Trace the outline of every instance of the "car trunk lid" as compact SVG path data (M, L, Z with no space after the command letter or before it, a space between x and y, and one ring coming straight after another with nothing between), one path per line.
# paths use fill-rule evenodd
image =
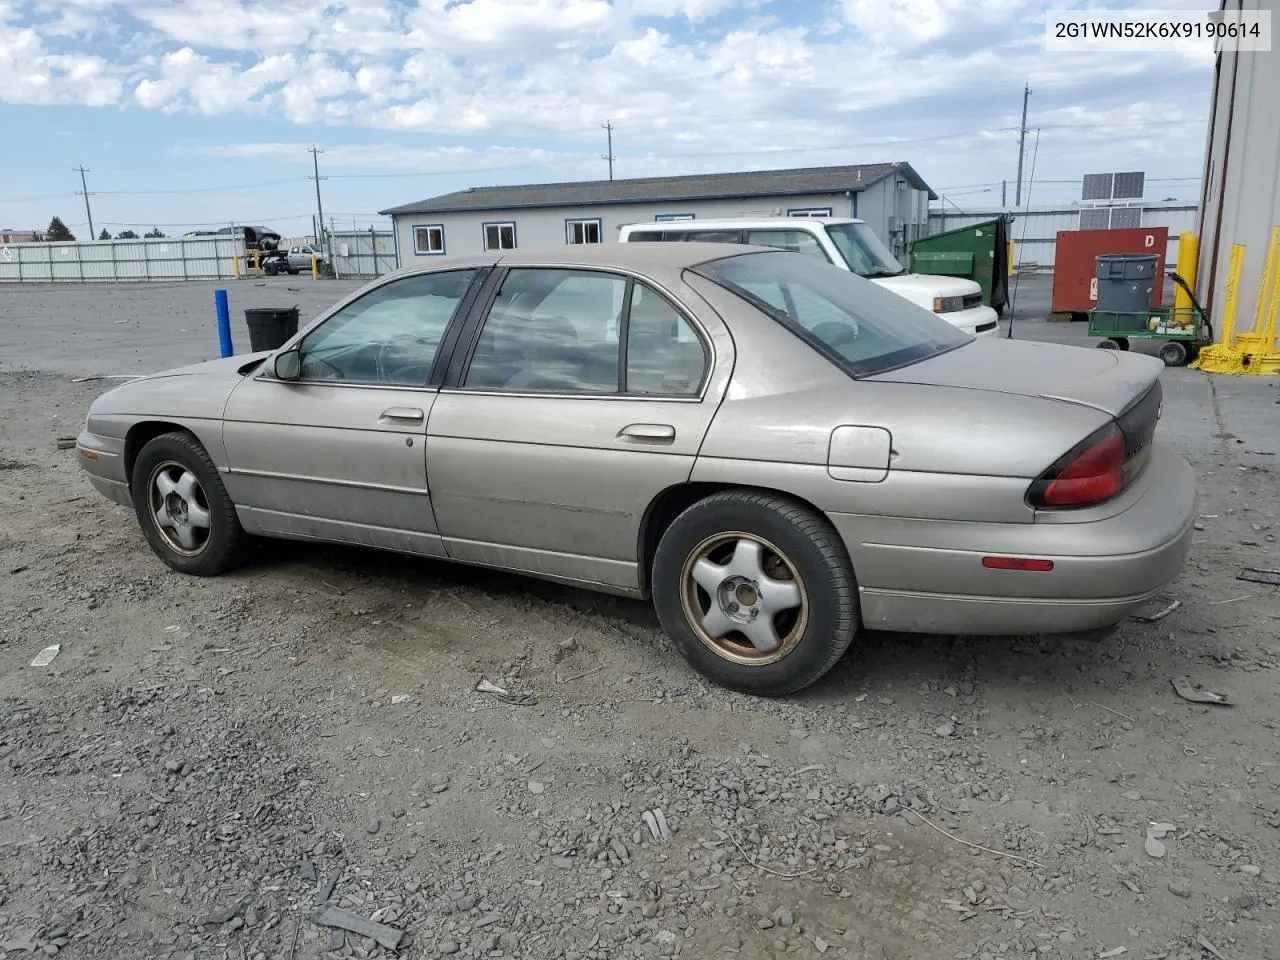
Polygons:
M866 379L951 387L1062 401L1092 407L1118 419L1151 390L1164 366L1154 358L1118 351L1090 349L1038 342L989 338L979 339L941 355Z
M1121 430L1124 442L1122 490L1144 471L1162 407L1162 392L1159 377L1164 365L1154 358L1121 352L1015 340L978 339L956 350L868 379L976 390L1057 401L1092 408L1109 416Z

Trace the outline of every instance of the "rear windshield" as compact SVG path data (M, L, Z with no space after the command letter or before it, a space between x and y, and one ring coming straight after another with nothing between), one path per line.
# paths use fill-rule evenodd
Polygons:
M692 268L694 272L730 290L779 321L853 375L860 378L892 370L965 345L974 338L933 313L876 284L853 273L815 259L786 252L749 253L711 261Z

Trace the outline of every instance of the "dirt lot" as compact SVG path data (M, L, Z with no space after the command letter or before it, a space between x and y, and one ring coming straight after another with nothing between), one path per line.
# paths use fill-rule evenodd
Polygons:
M110 383L72 383L71 376L136 372L206 358L214 348L210 286L0 288L0 952L91 958L303 958L392 955L373 940L316 923L320 903L391 926L401 956L576 958L829 956L867 960L958 958L1280 959L1280 691L1277 589L1235 579L1241 567L1277 568L1277 390L1272 379L1212 379L1188 369L1166 371L1163 435L1193 461L1201 479L1202 517L1189 567L1170 593L1182 606L1157 623L1128 622L1103 640L864 637L826 682L788 701L764 702L707 687L677 657L645 605L447 565L361 551L275 544L237 574L206 581L172 574L149 552L130 513L99 498L54 439L76 433L90 399ZM300 302L283 277L266 289L235 288L233 306ZM1231 697L1232 706L1193 705L1176 696L1170 679L1184 676ZM1080 340L1078 326L1027 321L1017 335ZM316 310L340 288L289 280ZM516 703L473 690L482 677L513 691ZM644 812L661 809L670 835L653 837ZM29 665L50 644L61 648L48 666Z

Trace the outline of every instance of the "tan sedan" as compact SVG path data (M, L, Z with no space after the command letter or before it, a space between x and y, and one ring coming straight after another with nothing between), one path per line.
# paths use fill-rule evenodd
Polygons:
M1056 633L1114 624L1175 577L1184 564L1196 509L1195 478L1186 462L1154 438L1161 407L1160 362L1133 354L972 336L861 277L792 253L726 244L610 244L439 261L376 280L320 317L277 351L202 363L125 383L95 400L77 444L82 465L99 491L133 509L155 553L177 571L212 576L233 567L255 536L349 543L514 571L592 589L652 599L665 628L698 670L732 688L776 696L815 682L837 661L861 629L972 634Z

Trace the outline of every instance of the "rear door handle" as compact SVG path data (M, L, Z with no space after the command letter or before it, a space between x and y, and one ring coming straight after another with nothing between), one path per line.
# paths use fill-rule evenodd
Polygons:
M383 411L379 418L379 423L414 423L423 422L425 415L421 408L399 407L392 407Z
M669 444L673 442L676 436L675 426L665 424L636 423L623 427L617 434L618 439L630 442L657 444Z

